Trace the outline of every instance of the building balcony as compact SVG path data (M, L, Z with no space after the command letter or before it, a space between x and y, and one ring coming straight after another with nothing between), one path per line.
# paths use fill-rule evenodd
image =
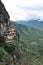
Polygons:
M16 31L15 33L13 28L9 28L9 30L8 31L3 33L5 38L5 42L12 42L15 36L16 36Z

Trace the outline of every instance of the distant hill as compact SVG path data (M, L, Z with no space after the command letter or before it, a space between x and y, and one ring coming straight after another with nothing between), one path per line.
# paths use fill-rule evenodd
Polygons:
M43 31L42 31L38 29L30 27L32 26L27 26L23 24L18 24L15 22L11 22L11 24L19 33L20 37L20 41L25 43L29 45L26 46L30 45L28 44L34 42L32 41L38 42L36 41L40 41L40 39L43 39Z
M27 26L23 24L19 24L15 22L12 22L11 20L11 24L19 33L20 41L19 39L20 45L21 49L22 47L23 52L23 56L21 60L21 64L26 65L24 64L29 65L43 65L43 61L42 63L43 59L43 31L32 27L28 25L29 26Z
M34 28L36 28L42 30L43 30L43 21L35 20L29 20L31 21L27 20L29 21L17 21L18 24L23 24L28 26L28 25Z

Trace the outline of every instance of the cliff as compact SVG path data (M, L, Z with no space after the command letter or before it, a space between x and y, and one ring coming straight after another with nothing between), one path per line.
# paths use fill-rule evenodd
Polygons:
M12 42L14 37L16 34L14 31L14 29L13 29L11 25L10 27L10 23L9 19L10 17L4 5L1 1L1 0L0 1L0 35L3 35L4 39L5 37L5 42ZM0 40L0 42L1 42L1 41Z
M16 64L19 60L21 56L20 51L21 53L21 51L18 45L19 42L18 39L19 36L17 31L16 33L13 27L12 29L12 27L9 22L10 22L9 19L10 17L7 11L6 10L4 5L1 1L1 0L0 1L0 65L16 65Z
M10 18L10 17L7 11L6 10L4 5L1 1L1 0L0 1L0 14L4 15L3 16L3 20L6 21Z

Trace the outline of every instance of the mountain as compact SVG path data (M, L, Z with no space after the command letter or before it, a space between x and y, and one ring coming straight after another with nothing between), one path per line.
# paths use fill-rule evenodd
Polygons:
M3 18L3 21L6 21L4 20L8 21L9 17L10 17L4 5L1 0L0 1L0 17L2 14Z
M43 37L42 34L43 36L43 31L42 31L38 29L30 27L32 26L27 26L23 24L18 24L14 22L11 22L13 27L18 31L21 36L25 36L21 38L26 40L31 39L30 40L32 39L35 40L33 39L37 39L37 40L42 37ZM27 38L28 39L26 39L26 38Z
M10 43L0 43L0 65L43 65L43 31L38 29L40 29L32 28L31 26L27 26L23 24L17 24L16 22L10 21L11 22L10 25L12 25L13 28L15 29L16 32L16 37L14 37L14 41ZM18 38L19 38L19 43L18 43ZM17 37L19 37L17 38Z
M43 21L37 20L31 20L27 21L17 21L18 24L23 24L28 26L28 25L34 28L36 28L42 30L43 30Z
M19 32L20 41L19 39L20 46L23 51L23 56L21 60L20 60L22 65L26 65L24 64L29 65L43 65L43 61L42 63L43 59L43 31L35 28L30 27L32 26L27 26L23 24L19 24L15 22L12 22L11 20L11 24L14 28L15 29Z
M11 17L9 15L8 12L6 11L4 4L1 2L1 0L0 0L0 65L17 65L16 63L18 62L21 56L21 49L19 48L19 44L18 43L19 43L19 40L18 40L18 35L17 35L19 33L15 32L15 35L12 34L14 33L14 29L13 28L11 28L11 26L9 25L9 18ZM10 30L10 31L9 30ZM13 36L12 35L13 35ZM16 36L15 36L16 35Z
M39 28L35 28L35 25L37 25L36 27L40 27L40 26L38 26L39 22L33 21L33 24L32 21L30 21L30 25L28 21L24 22L23 23L21 22L21 23L16 23L16 22L10 21L10 25L15 29L14 31L16 31L16 36L14 38L13 42L7 43L7 42L4 42L2 41L3 39L5 40L2 34L2 36L0 35L0 39L2 42L0 42L0 65L43 65L43 31L42 30L39 30ZM2 12L4 17L3 18L4 20L3 21L7 23L8 20L9 20L9 16L3 4L2 4L1 0L0 0L0 15ZM42 23L40 23L41 24L41 26L43 25L43 22ZM11 38L7 36L8 38ZM9 28L12 29L12 28ZM12 31L10 32L11 33ZM34 25L34 27L33 26ZM8 32L9 33L9 31ZM1 18L1 17L0 17ZM5 24L5 23L4 23ZM5 26L6 26L6 25ZM7 28L8 29L8 28ZM40 29L41 29L41 28ZM7 31L6 31L7 32ZM9 35L10 36L10 35ZM12 36L11 37L12 37ZM6 37L5 38L6 38Z
M43 31L42 31L38 29L33 28L30 26L26 26L22 24L18 24L14 22L11 22L12 26L19 32L20 39L20 43L21 42L25 43L23 45L25 44L28 48L30 46L28 45L34 42L37 44L38 43L43 41Z

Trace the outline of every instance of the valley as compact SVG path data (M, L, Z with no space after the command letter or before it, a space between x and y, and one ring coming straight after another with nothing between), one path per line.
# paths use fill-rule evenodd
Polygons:
M11 22L11 25L19 32L19 37L20 37L20 40L19 41L20 41L20 46L24 52L22 60L24 59L25 60L25 62L23 60L22 63L24 63L23 65L25 65L25 62L26 62L26 65L43 65L43 62L42 61L43 61L43 31L35 28L32 28L31 26L27 26L23 24L19 24L14 22ZM30 63L30 64L27 64L27 63ZM27 59L29 60L27 61ZM33 63L31 64L31 63Z

